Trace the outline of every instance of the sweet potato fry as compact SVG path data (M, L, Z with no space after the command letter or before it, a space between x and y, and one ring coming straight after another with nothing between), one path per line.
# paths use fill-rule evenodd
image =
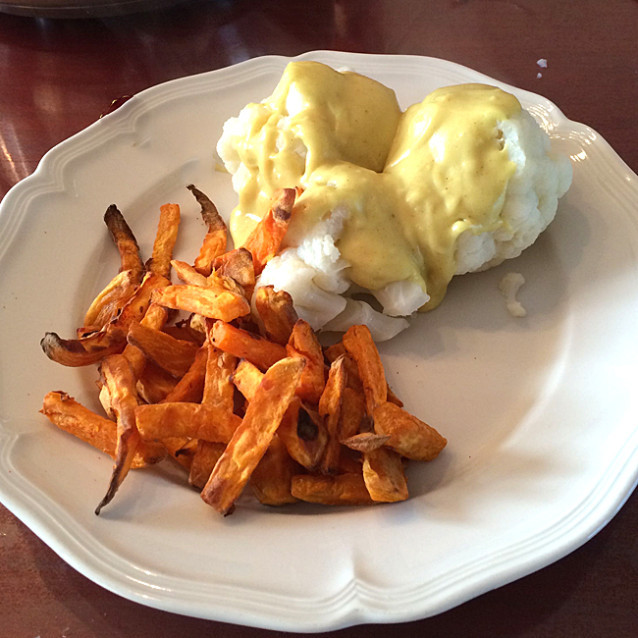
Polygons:
M168 313L165 308L157 304L151 303L140 322L142 326L153 329L161 330L165 324L168 318ZM136 378L139 378L147 362L145 355L139 348L127 343L122 353L129 362Z
M157 230L151 257L148 263L146 264L147 270L168 278L170 275L171 261L173 252L177 237L180 221L180 207L176 204L165 204L160 207L160 217Z
M203 500L224 515L229 514L255 468L267 450L278 427L293 397L305 363L303 359L292 357L277 362L268 369L246 412L241 424L237 429L227 447L217 463L208 481L201 494Z
M108 387L113 411L117 419L117 442L115 458L115 463L107 492L96 508L95 513L99 514L102 508L110 502L125 478L131 466L140 438L135 422L135 409L138 404L136 381L129 364L125 357L116 354L108 357L102 361L100 368L102 382Z
M241 247L220 255L216 257L213 263L213 270L220 275L231 278L239 284L244 290L249 299L252 295L252 290L255 284L255 274L252 257L250 253L247 249Z
M397 406L402 408L404 404L403 404L402 400L398 397L390 387L388 384L387 391L387 400L392 403L393 403Z
M249 484L253 492L262 505L278 506L296 502L291 493L291 485L292 477L299 472L299 468L287 453L286 448L275 433L270 445L252 473L250 479Z
M118 313L134 293L141 280L141 271L125 270L119 272L96 297L90 305L85 315L82 326L77 332L79 338L100 330L116 317Z
M122 351L126 343L124 331L102 331L80 339L65 340L55 333L47 332L39 344L48 358L62 365L73 367L79 367L96 363L108 356Z
M360 473L349 473L332 476L314 475L297 475L292 478L291 493L296 499L312 503L324 505L339 506L365 505L373 503Z
M265 336L271 340L282 345L286 345L290 338L298 318L291 296L285 291L275 291L273 285L259 287L255 294L255 306L264 328Z
M406 478L401 457L394 451L384 447L381 447L363 454L363 475L365 484L372 499L376 502L394 502L406 500L409 496Z
M430 461L437 457L446 445L447 441L438 431L400 407L390 402L378 405L374 412L374 428L376 433L389 436L387 445L406 458L421 461Z
M195 357L198 347L195 343L176 339L161 331L147 327L139 323L132 323L129 328L127 339L128 343L140 349L146 357L157 365L176 377L181 377L188 371Z
M191 465L197 448L197 440L186 437L168 437L155 444L161 446L168 454L174 460L185 469L190 472Z
M59 428L71 434L111 457L115 458L117 439L117 426L116 422L99 415L81 404L64 392L55 391L45 394L42 408L40 412ZM164 457L165 453L160 446L154 445L140 444L131 463L131 468L138 468L161 461Z
M341 341L323 349L326 360L331 363L340 356L344 356L344 362L347 372L347 386L358 393L363 394L363 387L356 362L350 355Z
M228 443L234 432L241 422L241 418L236 415L214 405L184 402L165 402L157 404L139 405L135 412L136 425L143 439L149 441L157 441L169 437L185 437L223 443Z
M207 359L205 369L205 379L203 391L202 403L213 405L222 410L232 413L234 408L234 401L235 387L232 381L232 376L235 370L237 363L237 359L233 355L220 350L208 342L207 347Z
M55 425L61 429L67 431L101 451L114 458L117 438L117 424L113 421L95 413L79 403L65 392L55 391L45 395L41 412Z
M244 397L248 401L252 400L253 396L263 377L263 374L260 369L249 361L244 359L238 363L232 375L231 379L234 385Z
M206 333L193 328L190 319L185 319L183 320L171 325L167 325L162 328L163 332L181 341L185 341L193 343L199 346L203 345L206 340Z
M277 361L286 357L286 349L282 346L269 341L242 329L237 328L230 324L223 321L218 321L213 324L209 334L211 343L220 349L242 359L246 359L263 371L267 370Z
M169 394L173 392L178 383L178 379L151 361L148 361L137 378L136 389L137 387L138 395L145 403L158 403L166 399ZM108 393L106 386L103 386L100 393L100 399L107 413L110 414L110 398L107 399L109 403L105 404L103 400L104 393Z
M339 357L331 365L328 379L319 401L318 410L324 421L328 435L328 440L321 463L321 471L325 474L336 474L339 468L339 461L341 449L340 435L341 410L345 383L345 369L343 357Z
M256 276L260 274L268 261L274 257L278 252L289 225L296 196L295 188L277 190L273 195L270 209L247 238L242 246L251 252Z
M341 420L339 428L341 438L348 438L357 434L360 432L361 424L365 414L365 400L362 394L348 386L343 389L343 395L341 409Z
M288 356L300 356L306 359L306 365L297 392L301 399L313 404L318 403L326 383L326 372L323 352L317 336L306 320L298 319L294 326L286 348Z
M189 482L192 486L201 490L205 485L217 461L224 451L226 446L224 443L218 443L206 441L199 439L196 444L196 448L190 464L189 478Z
M208 229L200 249L199 253L194 262L194 267L202 274L206 276L210 274L213 260L219 255L225 252L227 243L227 228L224 221L213 202L201 191L191 184L187 187L195 197L200 205L202 218Z
M278 435L284 444L291 458L309 471L317 470L324 453L328 438L327 431L319 414L308 406L303 406L298 396L294 397L278 428Z
M383 435L372 432L365 432L353 435L345 439L342 439L342 444L351 449L361 452L369 452L378 449L387 443L390 438L389 435Z
M62 339L55 333L46 333L41 342L42 349L49 358L63 365L77 367L99 362L107 356L121 352L126 344L126 333L131 322L141 320L147 311L152 291L169 283L166 278L152 274L147 274L117 316L99 331L78 339L68 340Z
M104 220L110 234L118 249L120 256L120 271L129 270L139 273L143 273L144 266L140 256L139 247L134 235L120 211L115 204L111 204L107 209L104 216Z
M207 277L201 273L188 263L173 259L171 264L177 276L183 283L195 286L206 287L207 283Z
M151 299L154 291L159 290L169 285L170 281L164 276L149 272L145 274L140 285L133 295L123 307L119 315L106 327L107 331L113 329L119 329L128 332L128 328L131 323L141 321L145 315L151 303Z
M378 405L387 402L387 385L383 365L369 329L363 325L355 325L348 329L342 340L346 349L356 362L359 375L363 385L364 394L366 401L366 412L371 416Z
M197 402L201 401L204 391L208 353L208 349L205 344L198 349L192 362L189 368L186 372L179 380L171 391L164 397L163 402Z
M237 318L250 313L250 305L244 295L236 290L232 290L222 285L213 285L209 282L208 287L195 286L186 284L168 286L154 296L154 301L167 307L194 313L213 319L219 319L229 322Z

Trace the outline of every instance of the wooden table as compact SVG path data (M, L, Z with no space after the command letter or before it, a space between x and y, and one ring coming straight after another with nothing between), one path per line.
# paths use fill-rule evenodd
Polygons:
M139 15L77 20L55 20L0 14L0 196L33 171L45 151L92 122L117 98L179 76L203 72L263 54L295 55L312 49L339 49L359 52L428 55L452 60L519 87L540 93L556 103L570 119L587 123L604 136L634 172L638 172L638 45L638 3L634 0L520 0L516 2L467 0L331 0L319 1L211 0L155 9ZM337 632L339 636L497 636L520 637L577 636L638 636L638 495L633 494L616 517L587 544L555 564L439 616L402 625L354 627ZM0 614L0 635L14 638L154 636L230 636L240 638L266 637L272 632L181 617L134 604L100 588L70 568L8 511L0 506L0 579L4 591ZM545 70L536 63L541 57L549 62Z

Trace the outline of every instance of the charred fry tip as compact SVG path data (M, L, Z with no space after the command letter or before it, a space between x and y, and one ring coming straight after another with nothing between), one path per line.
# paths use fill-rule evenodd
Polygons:
M201 212L202 218L210 230L221 228L225 228L226 226L217 208L211 199L204 193L191 183L187 187L191 192L201 207Z
M109 230L114 237L120 234L124 233L132 238L133 238L133 234L129 226L119 208L114 203L108 206L104 215L104 220Z
M116 218L121 219L123 218L122 214L119 210L116 204L110 204L107 208L104 215L104 220L107 225L112 221L116 219Z
M290 219L292 215L293 206L297 195L296 190L292 188L289 188L280 190L273 198L272 214L274 220L279 223L287 223Z
M106 493L95 509L94 512L97 517L100 514L102 509L112 501L119 486L119 485L116 481L112 480L110 484Z
M125 233L132 238L134 238L131 230L122 213L116 204L110 204L107 208L104 215L104 221L111 232L116 231L120 233Z

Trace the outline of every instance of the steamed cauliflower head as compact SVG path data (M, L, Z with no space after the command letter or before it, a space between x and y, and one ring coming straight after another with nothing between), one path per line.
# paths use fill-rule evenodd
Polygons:
M402 114L393 91L373 80L353 73L341 73L316 62L289 63L273 95L259 104L250 104L226 123L217 150L231 176L240 201L231 216L230 228L236 245L240 245L268 208L270 197L277 188L299 186L304 189L297 201L283 251L266 265L258 285L271 284L292 294L298 313L316 329L344 330L354 323L366 323L378 340L388 339L409 325L405 318L418 310L429 310L440 303L453 276L486 269L517 255L533 243L555 216L558 201L572 182L570 161L551 152L549 138L512 95L487 85L462 85L438 89ZM376 298L369 303L352 297L363 291Z

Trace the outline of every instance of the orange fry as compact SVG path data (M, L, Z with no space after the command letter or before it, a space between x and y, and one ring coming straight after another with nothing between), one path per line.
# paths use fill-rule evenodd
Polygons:
M362 394L348 386L346 386L343 391L341 410L341 419L339 429L341 438L347 438L355 435L360 432L362 421L365 415L365 401Z
M46 333L41 342L42 349L49 358L63 365L76 367L95 363L112 354L121 352L126 344L126 333L131 322L141 320L147 311L152 291L169 283L166 278L152 274L147 274L117 316L99 331L78 339L70 340L61 339L56 333Z
M285 446L291 458L309 471L314 471L319 467L328 439L328 435L322 419L318 414L308 406L303 406L300 400L296 395L291 402L278 429L278 434Z
M301 356L307 361L297 393L301 399L314 404L318 403L326 383L326 375L323 352L317 336L308 322L298 319L294 326L286 348L288 356Z
M382 435L371 432L364 432L359 434L354 435L342 440L342 444L351 449L362 452L367 452L378 449L387 443L390 438L389 435Z
M126 344L126 334L131 323L142 319L147 311L153 291L169 284L168 279L152 273L147 273L140 284L116 317L99 331L78 339L70 340L61 339L56 333L46 333L41 342L42 349L49 358L63 365L70 366L83 366L101 361L104 357L116 353L120 353Z
M160 218L151 257L147 265L148 270L165 277L169 277L172 256L177 237L180 221L180 207L176 204L165 204L160 207Z
M227 243L227 228L224 221L213 202L201 191L191 184L187 187L194 195L201 207L201 212L202 218L208 229L200 249L199 253L194 262L194 267L202 274L206 276L210 274L213 260L219 255L225 252Z
M169 394L174 391L178 381L175 377L151 361L147 361L140 374L137 379L137 389L139 397L146 403L158 403L166 399ZM101 400L105 392L109 392L104 385L99 396ZM106 411L110 414L110 409L103 402Z
M252 257L249 251L244 248L238 248L218 256L213 263L213 270L220 275L231 278L239 284L246 292L246 296L250 298L252 289L255 283L255 274Z
M207 277L201 273L188 263L173 259L171 264L177 276L183 283L195 286L205 287L207 284Z
M371 497L376 502L394 502L406 500L409 495L402 459L395 451L382 447L363 454L363 475L366 486Z
M165 277L151 272L145 274L140 285L133 295L123 307L120 313L106 328L107 330L116 329L124 330L125 335L131 323L141 321L145 315L151 303L151 298L154 292L169 285L170 281Z
M239 391L248 401L252 400L257 388L261 382L263 375L259 368L247 360L243 359L237 365L231 377L233 383Z
M291 484L292 478L300 469L289 456L284 445L275 433L270 445L252 473L249 484L253 492L262 505L278 506L296 502L297 499L291 495Z
M243 247L250 251L253 259L255 274L259 276L268 261L274 257L278 252L289 225L296 196L296 190L291 188L277 190L273 195L270 209L250 234L244 243Z
M273 285L258 288L255 295L255 304L257 312L263 324L266 337L285 346L288 342L298 319L291 296L285 291L275 291Z
M364 505L373 503L360 473L348 473L333 476L313 475L297 475L292 478L291 492L294 497L300 500L316 504L336 506L345 505Z
M54 391L45 395L41 412L57 427L71 434L111 457L115 458L117 439L117 426L116 422L99 415L81 404L64 392ZM139 445L131 464L132 469L159 462L165 455L160 447L152 444L148 445Z
M197 344L189 341L179 340L161 331L147 327L139 323L132 323L129 328L127 339L128 343L140 349L148 359L174 376L181 377L187 372L193 361L198 348Z
M247 409L241 424L237 429L227 447L217 463L208 481L201 494L202 499L221 513L225 515L231 512L235 501L241 493L252 473L270 445L274 435L293 397L305 363L302 359L294 357L282 359L269 368Z
M232 376L237 364L237 360L233 355L220 350L208 342L207 349L207 359L205 367L205 376L203 392L202 403L213 405L232 414L234 407L234 386L232 380Z
M198 441L187 437L170 437L162 440L161 444L157 443L163 447L171 458L188 471L190 472L191 466L196 453Z
M209 279L209 286L203 287L185 284L168 286L154 296L154 301L164 306L175 309L198 314L209 318L230 321L250 313L250 305L244 295L221 284L212 286Z
M135 409L139 403L136 390L136 381L128 362L122 355L111 355L102 361L100 369L102 381L108 388L112 409L117 419L117 442L114 467L110 483L107 492L96 508L95 513L99 514L102 508L110 502L125 478L131 466L139 441L139 433L135 424Z
M340 357L331 364L328 380L319 401L318 412L324 419L328 435L328 439L321 465L321 472L328 474L334 474L338 472L341 449L340 436L340 424L343 393L345 386L345 374L344 358Z
M142 326L158 330L161 330L168 318L168 313L165 308L157 304L151 303L140 322ZM127 343L122 353L127 358L135 376L139 378L147 362L145 355L139 348Z
M90 305L85 314L82 327L77 330L78 338L93 332L98 331L115 318L120 310L127 302L134 293L141 280L141 271L125 270L119 272L96 297Z
M65 340L52 332L47 332L39 344L48 358L62 365L73 367L79 367L96 363L108 356L122 351L125 344L125 334L121 331L112 330L108 332L102 331L80 339Z
M144 267L139 251L139 247L135 238L131 230L123 216L115 204L111 204L105 212L104 219L110 234L118 249L121 263L120 271L129 270L139 273L143 273Z
M349 328L342 340L346 349L356 362L360 378L362 382L366 404L366 410L369 416L373 414L375 407L387 401L387 385L383 365L369 329L364 325L356 325Z
M208 348L204 345L198 349L192 362L189 368L179 380L172 390L164 397L163 402L199 402L203 396L208 352Z
M410 459L422 461L430 461L437 457L447 443L446 439L435 429L395 404L387 402L378 406L374 412L374 429L378 434L387 435L389 439L387 445L405 457Z
M241 418L236 415L214 405L184 402L166 402L157 404L139 405L135 412L136 425L143 439L149 441L155 441L170 437L185 437L223 443L227 443L241 422Z
M227 446L223 443L218 443L206 441L199 439L196 444L196 448L190 464L189 478L189 482L192 486L201 490L205 485L217 461Z
M223 321L218 321L213 324L210 334L211 343L220 349L242 359L246 359L262 370L266 370L276 362L286 356L286 349L282 346L269 341Z

